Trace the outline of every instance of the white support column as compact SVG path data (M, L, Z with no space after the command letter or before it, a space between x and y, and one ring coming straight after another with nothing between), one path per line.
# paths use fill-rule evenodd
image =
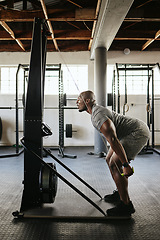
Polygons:
M95 89L96 103L99 105L106 106L107 87L106 84L106 71L107 67L106 58L107 51L105 47L99 47L95 49L95 57L94 61L95 65L94 64L95 76ZM107 152L107 149L100 134L96 129L95 131L95 139L94 150L95 154L98 154L102 152Z

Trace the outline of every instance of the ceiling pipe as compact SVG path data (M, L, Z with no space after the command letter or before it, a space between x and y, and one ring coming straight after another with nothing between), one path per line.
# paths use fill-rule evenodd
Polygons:
M98 47L103 47L107 49L108 50L114 39L118 31L128 12L134 0L113 0L115 1L109 0L103 0L101 1L100 10L98 16L98 18L94 35L91 50L91 59L94 59L95 49Z

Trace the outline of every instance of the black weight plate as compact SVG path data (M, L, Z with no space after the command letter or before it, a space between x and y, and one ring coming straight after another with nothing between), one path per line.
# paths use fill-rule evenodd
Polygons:
M0 141L2 137L2 121L0 117Z
M58 182L57 179L57 175L48 168L46 167L48 166L43 166L42 170L41 171L41 181L40 186L42 190L42 202L45 203L52 203L54 202L57 190L57 186ZM51 163L47 163L55 170L56 170L56 165Z
M72 124L66 124L66 138L72 138Z

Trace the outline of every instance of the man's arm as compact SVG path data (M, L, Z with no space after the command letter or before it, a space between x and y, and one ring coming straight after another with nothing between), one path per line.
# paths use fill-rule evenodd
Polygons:
M129 161L128 160L124 149L122 145L118 139L116 134L116 130L114 125L112 121L109 119L107 119L102 125L100 129L100 130L106 138L107 140L110 144L110 146L115 153L116 153L122 164L123 164ZM128 177L132 175L133 174L133 170L130 165L126 165L128 166L123 168L123 172L124 176Z
M116 134L116 130L114 125L112 121L109 119L107 119L102 125L100 129L100 130L106 138L114 152L116 153L120 160L122 164L126 162L128 162L126 154L124 149L122 145L118 139Z

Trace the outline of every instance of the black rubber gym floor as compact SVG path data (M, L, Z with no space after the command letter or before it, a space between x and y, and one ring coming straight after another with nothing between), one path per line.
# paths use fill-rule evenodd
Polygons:
M101 239L116 240L127 239L134 240L138 239L151 240L160 240L160 229L159 225L160 215L160 156L155 153L152 154L138 155L132 165L135 169L135 173L129 180L129 191L131 199L137 211L130 220L116 220L104 221L82 220L76 221L71 218L67 220L43 219L16 219L12 216L12 212L20 209L23 185L22 186L23 174L23 153L19 157L3 158L0 159L0 214L0 240L48 240L52 239L57 240L69 239L78 240L97 240ZM93 148L81 147L75 147L73 148L66 148L64 152L77 155L77 159L63 158L59 158L69 167L96 189L102 196L112 192L115 188L106 164L104 158L100 158L95 155L87 155ZM79 215L102 215L96 209L80 196L76 193L60 180L58 181L58 190L55 202L46 207L48 213L60 215L68 215L72 216L76 214ZM86 187L67 172L56 163L57 170L77 187L105 210L112 206L104 202L99 203L99 198ZM0 148L0 154L9 153L9 150ZM43 158L48 162L52 162L51 157ZM57 157L58 151L51 151Z

